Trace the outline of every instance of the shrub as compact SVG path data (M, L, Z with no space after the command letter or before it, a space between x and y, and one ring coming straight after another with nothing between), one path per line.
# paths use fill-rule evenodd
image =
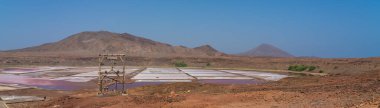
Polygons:
M290 66L289 65L288 70L293 70L291 71L295 70L296 66Z
M316 69L318 67L312 66L298 65L291 65L293 66L289 66L288 69L288 70L295 71L306 71L304 70L312 71Z
M320 70L319 73L324 73L324 71L322 70Z
M178 61L174 63L175 67L187 67L187 64L185 62L181 61Z
M316 69L316 67L314 66L309 66L308 71L312 71Z
M299 65L301 66L296 66L295 71L306 71L304 70L308 69L308 67L303 65Z

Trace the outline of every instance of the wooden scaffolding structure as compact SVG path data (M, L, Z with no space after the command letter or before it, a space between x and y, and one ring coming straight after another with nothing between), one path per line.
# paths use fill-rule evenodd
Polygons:
M99 88L98 95L115 94L126 94L125 81L125 54L99 54L99 59L98 86ZM121 85L121 89L120 87L119 85Z

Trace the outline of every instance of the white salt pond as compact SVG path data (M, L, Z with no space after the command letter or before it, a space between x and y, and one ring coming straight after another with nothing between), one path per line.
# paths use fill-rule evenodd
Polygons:
M231 73L234 73L243 75L253 77L259 78L272 81L277 81L284 78L289 77L286 75L278 74L266 72L249 71L244 71L234 70L221 70L223 71Z
M255 84L262 83L266 81L276 81L289 76L275 73L252 71L228 70L211 70L203 69L173 68L147 68L139 72L140 68L126 68L126 75L132 77L131 80L135 82L126 85L128 89L128 87L133 87L156 84L179 82L195 82L204 83L227 84ZM0 84L11 85L16 85L14 86L0 86L0 90L12 90L21 88L26 87L34 87L46 89L59 90L73 90L87 88L96 88L96 83L90 81L98 79L98 67L51 67L45 66L43 67L17 67L0 69ZM131 74L136 73L138 74Z
M190 76L183 72L182 72L175 68L148 68L144 70L143 71L136 75L132 78L130 78L137 81L135 82L191 82L194 78Z
M46 99L42 97L32 96L21 96L9 95L11 96L6 95L2 95L2 97L0 94L0 99L6 103L8 104L9 103L26 102L37 101L41 101Z
M274 73L263 72L251 71L226 70L213 70L199 69L171 68L147 68L132 78L134 80L138 82L187 82L201 80L205 82L214 82L212 81L205 81L208 80L219 80L217 81L225 80L229 80L232 82L239 80L261 80L276 81L286 77L288 76Z

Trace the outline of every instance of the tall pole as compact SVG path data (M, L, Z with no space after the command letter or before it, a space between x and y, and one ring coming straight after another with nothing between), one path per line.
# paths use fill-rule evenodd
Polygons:
M103 89L102 91L103 88L102 85L102 81L101 76L102 78L101 72L102 58L102 57L99 53L99 65L98 70L99 68L98 73L98 84L99 90L98 94L102 94L103 93Z
M120 57L122 61L123 67L123 72L122 70L123 77L122 75L123 79L122 82L123 80L122 91L124 94L126 92L125 89L125 83L126 85L125 78L125 60L124 62L125 57L123 56L121 57Z

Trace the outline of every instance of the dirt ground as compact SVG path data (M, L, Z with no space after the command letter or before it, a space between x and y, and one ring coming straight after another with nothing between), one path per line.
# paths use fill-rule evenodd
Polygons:
M252 107L275 108L285 108L289 107L296 108L312 107L321 108L352 107L358 107L367 108L371 107L378 108L380 104L380 70L376 70L355 74L334 74L326 76L305 76L285 78L277 82L273 82L259 85L220 85L210 84L188 83L175 83L140 87L128 90L128 96L106 96L100 97L96 95L96 91L92 89L88 90L72 91L52 91L33 89L20 90L7 92L0 92L0 94L39 94L47 96L49 100L45 101L27 103L11 104L8 106L15 107L40 108L44 107L63 108L123 108L127 107L132 108L217 108L243 108Z
M138 66L171 66L174 61L182 60L191 66L196 66L201 67L211 63L210 67L221 68L242 68L263 69L286 70L289 65L300 64L317 66L318 68L315 73L321 70L330 75L324 76L306 76L308 75L287 78L274 82L257 85L223 85L192 83L176 83L139 87L128 90L128 96L105 96L101 97L97 96L96 89L92 89L73 91L56 91L36 89L29 89L10 91L1 91L0 95L5 94L29 95L46 96L48 100L37 102L10 104L8 105L13 108L117 108L220 108L245 108L249 107L278 108L303 108L307 107L324 108L350 107L373 108L380 108L380 58L321 59L317 58L247 58L241 57L219 58L136 58L127 58L129 65ZM41 59L30 57L23 58L15 57L0 57L0 67L4 66L25 65L44 65L48 64L55 65L66 65L68 64L77 66L88 65L93 65L90 63L96 63L96 58L63 58L59 57L53 58L48 57Z
M306 65L315 66L318 68L314 72L322 71L325 73L341 73L345 74L358 73L365 71L376 70L380 70L380 58L283 58L249 57L230 56L220 57L162 57L158 58L152 57L141 57L127 56L126 59L127 60L126 65L133 66L174 66L173 64L179 61L183 61L190 67L200 67L223 68L240 68L263 69L287 70L289 66L294 65ZM47 55L42 57L40 56L10 54L4 53L0 53L0 67L15 66L21 66L19 65L28 66L36 66L40 65L45 66L47 65L52 66L98 66L98 56L91 57L63 56L51 56Z

